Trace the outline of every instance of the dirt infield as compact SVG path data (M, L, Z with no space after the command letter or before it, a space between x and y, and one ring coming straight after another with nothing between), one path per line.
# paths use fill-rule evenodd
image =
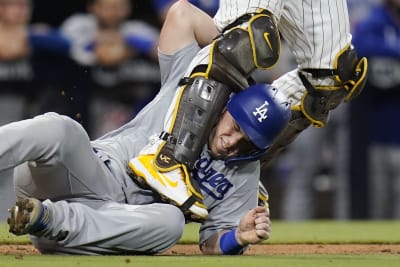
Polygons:
M245 255L274 255L309 254L395 254L400 255L400 244L336 244L338 245L307 244L273 245L269 244L267 245L253 245L246 251ZM14 255L18 256L27 255L37 255L41 254L31 245L0 245L0 255ZM197 245L176 245L162 255L201 255Z

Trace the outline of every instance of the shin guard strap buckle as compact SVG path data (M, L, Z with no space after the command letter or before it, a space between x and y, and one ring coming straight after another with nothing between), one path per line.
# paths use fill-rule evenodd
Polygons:
M181 210L185 212L188 211L191 206L196 202L196 199L193 195L189 197L180 207Z
M171 134L167 132L163 131L162 131L159 137L162 140L168 142L166 143L174 144L174 146L177 142L177 138L175 137Z

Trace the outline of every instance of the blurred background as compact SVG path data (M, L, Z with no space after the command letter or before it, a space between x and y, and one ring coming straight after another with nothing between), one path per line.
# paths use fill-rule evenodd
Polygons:
M132 119L143 106L152 99L159 89L160 78L157 57L157 47L159 32L167 10L174 0L0 0L0 125L34 116L44 112L53 111L70 116L82 124L90 135L94 139ZM286 220L332 219L339 220L366 219L400 219L400 126L399 122L400 111L400 0L348 0L354 44L360 56L367 56L369 60L369 78L363 94L353 101L332 112L330 122L326 128L305 130L263 173L262 180L269 192L272 218ZM283 46L278 65L268 72L260 71L255 74L255 80L269 82L295 67L296 63L283 41ZM0 221L7 218L6 210L15 200L12 182L12 172L0 172ZM190 1L213 17L218 7L218 0L195 0Z

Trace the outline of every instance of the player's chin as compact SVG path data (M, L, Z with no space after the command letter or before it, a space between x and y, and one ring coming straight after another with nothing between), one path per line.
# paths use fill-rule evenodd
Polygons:
M219 151L215 149L211 149L211 156L215 159L221 159L225 158L224 155L222 155Z
M209 147L213 158L220 159L225 157L226 156L223 150L219 145L217 141L217 140L214 139L212 143L210 143Z
M227 158L228 155L227 154L225 150L218 149L218 147L216 146L212 146L210 150L211 152L212 157L215 159L223 159Z

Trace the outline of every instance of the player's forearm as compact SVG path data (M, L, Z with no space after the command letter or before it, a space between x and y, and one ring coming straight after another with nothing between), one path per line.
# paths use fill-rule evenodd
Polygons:
M219 247L219 241L220 237L225 231L221 231L213 235L205 241L204 242L200 244L200 249L204 255L215 255L222 254L222 253Z
M203 254L208 255L219 255L224 254L235 255L242 254L246 246L241 245L237 240L236 232L236 228L230 230L224 230L220 231L212 236L200 245L200 248Z
M159 49L166 54L170 54L191 44L197 42L202 47L210 43L219 33L211 17L210 17L205 13L191 4L186 0L178 0L169 9L167 16L160 34Z

